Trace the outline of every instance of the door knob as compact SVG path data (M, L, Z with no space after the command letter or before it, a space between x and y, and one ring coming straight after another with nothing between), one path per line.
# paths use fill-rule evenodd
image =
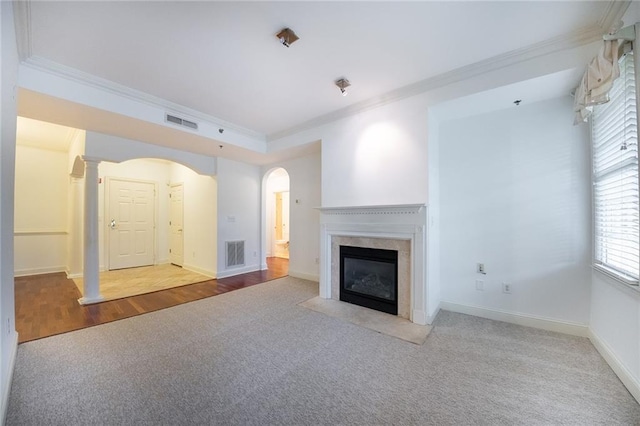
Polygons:
M111 229L115 229L116 227L116 223L115 219L112 219L109 226L110 226Z

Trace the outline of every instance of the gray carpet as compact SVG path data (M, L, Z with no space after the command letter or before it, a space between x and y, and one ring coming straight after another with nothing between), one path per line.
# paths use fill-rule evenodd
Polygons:
M289 278L282 279L153 313L20 345L9 404L7 425L222 424L492 424L640 424L640 407L586 339L441 311L425 344L418 346L296 305L318 294L317 283Z

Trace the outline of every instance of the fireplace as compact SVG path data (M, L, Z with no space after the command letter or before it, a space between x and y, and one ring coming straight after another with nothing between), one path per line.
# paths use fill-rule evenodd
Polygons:
M427 324L429 319L427 315L427 276L426 272L427 256L427 210L424 204L409 205L366 206L344 207L323 207L319 209L321 213L320 254L320 281L319 289L321 298L340 301L340 246L360 247L398 251L397 285L397 316L422 325Z
M382 249L348 246L340 245L340 300L395 315L398 315L398 251Z

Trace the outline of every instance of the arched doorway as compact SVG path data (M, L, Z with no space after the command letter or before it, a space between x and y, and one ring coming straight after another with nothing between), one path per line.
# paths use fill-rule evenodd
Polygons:
M278 258L289 259L290 239L291 232L290 219L290 182L289 175L285 169L281 168L277 168L271 170L265 174L264 209L265 207L265 233L264 237L266 253L266 257L274 257Z

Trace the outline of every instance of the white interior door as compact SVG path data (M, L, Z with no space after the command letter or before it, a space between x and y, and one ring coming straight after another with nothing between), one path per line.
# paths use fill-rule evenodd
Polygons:
M154 263L155 215L155 184L148 182L142 182L111 178L109 182L109 213L108 218L109 270L151 265Z
M169 223L170 241L169 257L171 263L179 266L183 265L184 255L183 220L183 184L176 184L170 186L170 219Z

